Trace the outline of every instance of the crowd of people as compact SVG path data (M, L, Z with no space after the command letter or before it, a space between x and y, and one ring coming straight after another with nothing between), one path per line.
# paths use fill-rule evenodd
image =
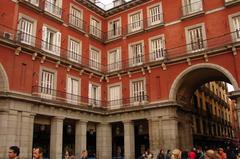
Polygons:
M162 149L161 149L156 157L154 157L152 153L148 150L143 153L142 154L138 159L189 159L240 159L240 154L237 152L228 147L224 150L223 148L213 149L209 149L205 151L203 151L201 147L197 148L193 148L192 150L188 151L181 151L180 149L168 150L166 152ZM11 146L9 149L8 154L8 158L11 159L19 159L20 151L19 147L15 146ZM33 159L43 159L43 149L40 147L37 147L33 148L33 154L32 152ZM76 158L74 154L72 149L66 149L64 156L64 159L74 159ZM87 150L83 150L81 153L81 159L89 159ZM91 159L91 154L90 157Z

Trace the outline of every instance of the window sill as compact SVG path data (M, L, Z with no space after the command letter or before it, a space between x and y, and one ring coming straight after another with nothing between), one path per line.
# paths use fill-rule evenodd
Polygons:
M59 17L47 11L43 11L45 12L43 13L52 19L58 22L63 23L64 23L63 19L62 19Z
M240 0L235 0L227 2L226 1L226 0L225 1L225 6L227 7L237 5L239 2L240 4Z
M188 19L192 19L190 18L196 17L202 15L206 14L205 13L203 9L202 11L197 12L185 15L181 17L181 19L182 21Z
M127 34L126 37L129 36L139 33L144 31L144 29L142 27L140 30L134 31Z
M122 35L120 35L118 36L112 37L107 39L105 42L106 43L107 43L117 40L122 39Z
M83 30L85 29L78 28L78 27L74 25L69 23L68 27L69 26L71 28L84 34L85 34L87 33Z
M149 30L159 27L164 26L164 23L162 22L157 24L152 25L148 25L148 27L144 30Z
M42 10L39 6L38 4L38 6L31 3L25 0L19 0L19 4L23 4L23 5L33 9L39 12L42 12Z

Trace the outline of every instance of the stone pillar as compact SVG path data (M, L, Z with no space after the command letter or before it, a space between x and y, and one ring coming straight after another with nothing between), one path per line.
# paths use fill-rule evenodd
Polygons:
M166 119L162 119L162 124L163 140L163 149L168 150L166 149L170 149L170 150L175 148L179 148L179 138L178 127L178 123L177 119L173 118L164 118Z
M187 121L182 124L184 124L184 128L183 133L184 131L183 138L184 139L183 142L182 149L187 150L191 150L193 147L193 137L192 126L192 122L189 120L187 120Z
M125 159L135 159L135 142L134 127L134 123L131 121L124 121L124 155Z
M154 153L153 154L153 156L157 156L157 155L159 152L160 148L162 148L162 145L160 143L160 138L161 138L160 134L161 134L159 118L151 118L153 119L149 119L149 136L150 152Z
M20 153L21 158L30 158L32 157L32 153L33 137L34 120L34 115L31 115L33 114L23 112L22 115L21 124L21 128L20 141L21 155Z
M8 112L0 112L0 131L1 129L0 134L0 158L8 158L7 155L9 143L8 145L8 134L12 133L8 131L8 126L9 126L8 122L8 118L9 116Z
M51 121L51 128L50 145L50 158L55 159L61 159L62 157L62 147L63 131L63 119L65 118L61 117L53 117Z
M81 153L82 151L87 149L86 145L87 143L87 123L86 121L82 121L80 120L76 122L75 135L75 153L76 159L80 159L81 155Z
M110 124L108 123L101 123L97 125L96 136L96 158L99 159L112 159L112 128Z

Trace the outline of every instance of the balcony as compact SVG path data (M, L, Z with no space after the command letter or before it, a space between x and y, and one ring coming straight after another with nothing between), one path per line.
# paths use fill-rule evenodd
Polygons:
M74 29L78 29L77 30L85 33L86 31L86 22L79 18L71 14L69 14L68 19L69 17L69 21L67 22L69 22L69 26L73 27Z
M30 45L31 46L35 46L35 42L36 38L30 34L28 33L26 33L22 31L17 31L17 33L16 40L23 44Z
M117 71L122 69L122 62L118 61L120 62L115 62L107 65L108 71L108 72L112 72Z
M105 40L104 35L105 35L102 31L102 30L97 27L93 26L90 25L89 28L89 34L94 38L101 41L102 42L106 41Z
M151 54L150 52L150 60L151 62L163 60L165 59L165 55L166 53L165 49L161 48L162 49L159 49L155 51L154 50Z
M139 96L135 97L122 99L110 101L106 101L94 99L77 95L75 94L71 94L66 92L60 91L54 89L38 86L33 86L32 89L32 96L43 99L47 101L50 100L56 102L67 103L75 105L79 107L80 106L88 106L92 108L99 108L113 110L120 109L124 109L134 107L143 106L147 104L148 102L148 96L144 95Z
M122 33L122 29L123 28L119 27L118 28L111 30L107 32L107 40L110 40L115 39L121 37Z
M138 32L143 31L143 23L144 21L143 20L139 20L139 21L132 23L128 24L127 27L127 33L128 35L131 34Z
M32 5L36 7L39 7L39 0L19 0L19 2L23 3L30 6Z
M45 10L48 14L49 13L54 16L58 18L62 18L62 8L61 8L55 4L50 2L50 1L45 0L44 12Z
M150 28L156 26L158 26L162 24L163 26L163 13L160 13L149 17L145 20L147 20L147 26Z
M240 3L240 0L225 0L225 6L230 6L234 5L238 3Z
M202 0L200 0L196 2L191 2L187 4L186 4L182 7L182 11L183 15L182 18L183 19L197 15L202 14L203 12L203 5Z

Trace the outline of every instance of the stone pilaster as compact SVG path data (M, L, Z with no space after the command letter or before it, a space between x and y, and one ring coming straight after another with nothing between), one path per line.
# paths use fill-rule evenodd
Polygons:
M0 131L1 129L0 134L0 158L7 158L8 144L9 146L8 141L8 128L9 124L8 123L8 119L9 115L8 112L0 112Z
M61 159L62 157L62 146L63 130L63 119L65 118L61 117L53 117L51 121L51 128L50 145L50 158L57 159Z
M75 155L77 159L80 159L82 150L86 150L87 148L86 149L87 135L87 123L86 121L82 121L80 120L76 122L75 140Z
M162 120L162 124L163 140L163 147L165 150L170 149L179 148L179 138L178 127L178 123L177 119L173 118L166 118Z
M124 121L124 153L125 159L135 159L135 146L134 127L134 123L131 121Z
M183 123L184 124L184 128L183 133L184 131L183 137L184 141L182 142L182 146L181 148L185 150L191 150L193 147L193 137L192 126L192 122L189 120Z
M108 123L101 123L97 125L96 136L96 148L97 154L96 158L99 159L112 159L112 128L110 124Z
M32 157L32 153L33 137L33 133L34 119L34 115L33 115L29 113L24 113L23 111L22 115L21 124L20 144L21 152L21 157L24 158L30 158Z
M154 153L153 154L153 156L157 156L157 153L158 155L160 148L163 146L160 143L161 134L160 123L160 119L158 118L153 118L148 120L149 126L149 136L150 152Z

